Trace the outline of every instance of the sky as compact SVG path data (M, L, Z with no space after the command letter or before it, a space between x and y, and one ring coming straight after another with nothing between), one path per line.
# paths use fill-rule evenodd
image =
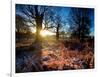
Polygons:
M62 29L64 30L69 29L70 25L69 25L67 20L69 16L70 10L72 7L62 7L55 6L51 7L54 8L54 12L59 15L61 16L63 22L64 20L65 23ZM89 17L91 21L90 30L90 34L93 35L94 35L94 9L92 8L88 8L88 10L92 10L89 12L91 12L89 16ZM21 12L21 8L20 8L22 5L22 4L16 4L16 14L18 14L25 17L25 15ZM29 5L24 5L24 3L23 6L27 6ZM34 6L36 5L31 5ZM50 7L49 5L48 7ZM75 8L74 6L73 8ZM78 7L77 6L77 8L78 8Z

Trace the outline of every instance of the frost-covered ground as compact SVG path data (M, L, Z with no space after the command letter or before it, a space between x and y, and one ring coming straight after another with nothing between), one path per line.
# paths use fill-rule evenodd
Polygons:
M94 55L93 51L94 51L93 49L89 47L85 47L84 50L80 51L77 49L75 49L73 50L68 47L66 47L64 43L55 41L49 41L51 42L45 41L46 42L42 42L41 46L42 46L41 50L38 45L39 44L34 44L32 47L31 44L26 44L26 47L25 44L20 47L16 48L16 72L20 72L18 73L25 72L31 72L46 71L62 70L66 70L81 69L89 69L94 68ZM37 47L39 49L34 49Z

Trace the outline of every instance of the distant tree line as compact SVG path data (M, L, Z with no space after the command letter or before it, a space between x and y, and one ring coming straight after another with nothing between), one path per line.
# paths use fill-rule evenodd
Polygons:
M30 26L32 27L36 27L36 40L38 43L41 39L40 31L43 29L43 25L44 25L44 29L50 30L56 33L56 39L59 40L60 33L61 34L70 33L71 35L71 37L76 38L77 38L81 41L82 41L89 36L90 36L89 33L90 35L91 21L90 16L92 9L86 8L70 8L69 16L67 17L65 17L65 19L61 17L61 13L56 13L59 12L60 12L61 9L57 9L57 6L56 8L51 6L45 6L35 5L31 5L17 4L16 6L18 10L19 8L20 12L21 15L17 15L16 13L16 31L19 32L29 32L29 33L31 32L29 28ZM68 31L66 29L67 33L65 31L61 32L61 30L65 25L66 27L66 23L70 25L70 27ZM30 25L26 24L28 23L32 24ZM69 10L64 11L66 12Z

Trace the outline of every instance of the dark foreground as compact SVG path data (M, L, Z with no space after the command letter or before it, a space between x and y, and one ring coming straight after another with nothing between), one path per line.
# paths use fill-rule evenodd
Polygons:
M54 41L43 41L41 44L42 47L40 49L39 44L33 43L32 43L29 41L22 42L18 43L16 43L16 73L31 72L49 71L62 70L68 70L85 69L90 69L94 68L94 49L93 42L89 43L91 42L86 42L83 44L78 43L80 42L66 41L61 41L58 43L59 42L52 40Z

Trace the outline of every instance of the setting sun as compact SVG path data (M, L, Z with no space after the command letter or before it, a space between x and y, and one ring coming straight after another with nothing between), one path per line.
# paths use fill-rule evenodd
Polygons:
M45 36L51 35L55 35L56 34L47 30L41 30L40 33L40 35L44 37ZM36 33L36 29L31 27L30 30L31 28L32 33Z
M55 35L56 34L47 30L41 30L40 35L43 36L51 35Z

